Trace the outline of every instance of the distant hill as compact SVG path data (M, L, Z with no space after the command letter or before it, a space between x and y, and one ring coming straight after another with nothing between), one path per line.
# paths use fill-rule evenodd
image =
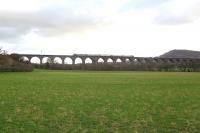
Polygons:
M165 58L196 58L200 59L200 51L185 50L174 50L170 51L158 57Z

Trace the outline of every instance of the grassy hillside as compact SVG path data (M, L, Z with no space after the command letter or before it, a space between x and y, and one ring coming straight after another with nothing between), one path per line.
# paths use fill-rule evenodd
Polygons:
M185 50L172 50L160 56L162 58L189 58L200 59L200 51Z
M35 71L31 73L0 73L0 132L7 133L13 132L17 133L38 132L36 133L73 132L170 132L196 132L200 131L200 73L172 73L138 72L107 72L53 71Z

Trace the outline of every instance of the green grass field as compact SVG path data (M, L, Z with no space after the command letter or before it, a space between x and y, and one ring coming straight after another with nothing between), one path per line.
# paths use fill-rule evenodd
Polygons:
M23 133L35 132L48 133L81 132L85 133L90 132L120 132L124 133L135 132L167 132L171 133L178 132L190 133L200 132L200 73L175 73L143 72L122 72L68 71L42 71L38 70L31 73L0 73L0 133Z

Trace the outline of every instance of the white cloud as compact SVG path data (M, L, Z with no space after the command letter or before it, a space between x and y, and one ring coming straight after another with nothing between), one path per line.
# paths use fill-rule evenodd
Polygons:
M200 41L199 37L200 31L199 7L198 0L192 0L188 1L184 0L173 0L161 3L163 4L145 8L129 8L121 12L122 7L133 1L131 0L84 0L61 0L57 1L53 0L37 0L31 4L27 2L27 7L24 9L22 5L15 3L18 7L14 6L12 10L8 8L2 9L0 4L0 40L6 40L6 43L1 43L1 45L11 52L28 53L40 53L41 49L46 54L71 54L75 53L98 54L122 54L140 56L157 56L171 49L187 49L200 50ZM22 41L17 43L17 38Z
M12 1L12 5L10 0L7 1L0 1L2 3L0 6L0 35L1 41L7 41L20 39L20 37L27 34L36 29L36 33L42 35L48 36L52 36L74 32L80 32L85 31L111 22L112 16L116 16L118 10L121 6L130 0L123 0L125 1L117 0L109 0L111 1L103 0L99 0L99 6L96 1L91 0L83 1L79 0L74 2L73 0L57 0L59 1L51 0L28 0L30 1L24 0Z
M166 2L161 5L159 9L160 13L160 14L157 18L157 22L161 24L178 24L191 23L195 21L200 18L200 1L198 0L171 0L173 1Z
M49 36L50 35L56 35L63 34L71 32L80 32L94 27L101 23L101 24L105 23L100 19L102 18L96 18L92 16L85 15L79 14L75 14L73 11L67 10L63 8L60 8L56 10L50 9L43 10L36 12L21 13L9 12L0 12L0 38L6 40L17 38L26 34L30 32L34 29L37 29L37 33L41 35Z

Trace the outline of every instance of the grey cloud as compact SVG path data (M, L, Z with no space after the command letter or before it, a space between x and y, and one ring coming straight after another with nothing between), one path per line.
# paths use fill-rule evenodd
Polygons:
M16 39L24 35L25 35L35 29L37 29L36 33L44 36L48 36L62 34L71 32L75 32L84 31L90 28L92 28L96 26L101 23L101 18L89 16L87 15L78 14L72 11L64 9L65 8L58 8L54 10L50 8L50 9L43 10L35 12L24 13L4 12L0 12L0 39L3 40Z
M21 41L18 39L23 35L27 34L29 31L28 29L21 27L0 27L0 41L8 42L12 43L13 42L17 42Z
M156 16L155 22L156 20L156 23L163 25L177 25L182 24L191 23L195 20L189 18L186 16L179 15L165 14L166 15L161 15L157 17Z
M170 9L172 8L170 6L164 7L160 6L162 7L159 9L159 15L155 18L155 22L158 24L171 25L176 25L183 24L192 23L199 19L200 17L200 2L196 2L198 3L182 7L181 6L181 2L180 4L178 9L174 8ZM189 4L189 1L188 2Z

